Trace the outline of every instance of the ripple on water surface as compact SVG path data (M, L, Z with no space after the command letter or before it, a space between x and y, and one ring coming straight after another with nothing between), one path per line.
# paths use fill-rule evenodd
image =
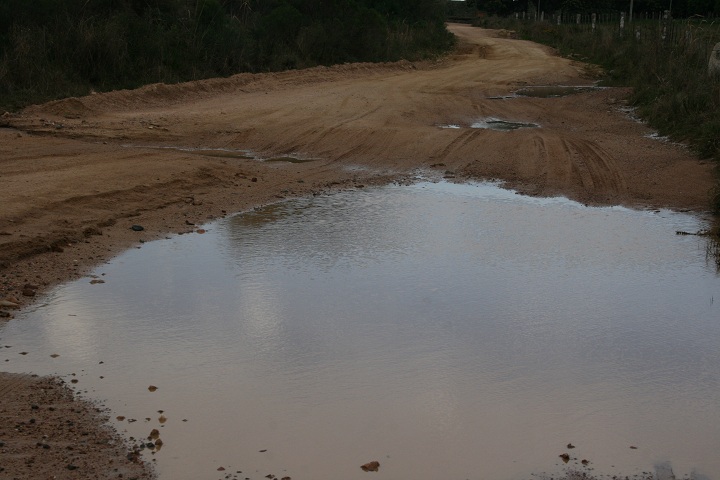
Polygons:
M183 235L127 252L96 271L106 282L91 285L88 278L61 286L0 330L1 343L14 346L0 352L8 370L76 375L77 388L106 401L120 425L136 438L159 437L164 445L154 456L161 478L217 478L219 466L240 477L345 478L528 478L531 473L593 468L593 474L636 474L668 461L679 475L695 470L716 480L720 471L720 310L714 299L720 292L720 280L707 261L705 239L674 233L702 229L702 221L690 215L611 208L589 208L564 199L527 198L491 185L422 184L406 187L386 187L275 204L207 225L205 235ZM379 473L365 473L359 466L379 463ZM568 465L558 456L569 453Z

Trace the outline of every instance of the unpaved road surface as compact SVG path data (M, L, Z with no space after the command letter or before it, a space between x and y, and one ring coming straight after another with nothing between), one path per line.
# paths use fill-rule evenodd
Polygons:
M506 95L525 85L586 85L592 83L585 65L557 57L544 46L502 37L502 33L452 24L460 41L456 53L436 62L350 65L268 74L238 76L172 85L156 85L34 106L0 119L0 166L0 301L0 315L12 316L12 303L24 304L50 286L85 273L88 268L137 243L174 233L190 233L212 218L283 198L407 178L419 172L463 179L497 179L531 195L563 195L588 203L705 210L713 183L712 166L693 157L684 147L644 137L651 131L621 111L627 91L610 88L561 98L489 98ZM509 132L469 128L474 122L489 117L541 125ZM143 225L143 231L130 230L132 225ZM8 380L0 375L0 391Z

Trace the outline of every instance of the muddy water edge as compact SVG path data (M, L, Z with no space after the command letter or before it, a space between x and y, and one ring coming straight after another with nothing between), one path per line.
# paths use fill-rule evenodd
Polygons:
M22 357L5 350L9 370L60 375L94 398L105 399L117 422L156 465L161 478L289 477L298 478L366 478L360 466L372 460L381 464L376 475L388 478L527 478L533 473L557 476L570 468L594 475L638 475L670 464L678 472L712 475L720 469L713 453L719 444L720 406L718 307L720 285L703 237L676 235L706 228L702 218L665 211L636 211L617 207L589 208L567 200L523 197L490 185L423 184L323 196L276 204L203 226L201 234L176 236L121 255L86 278L57 288L0 331L0 338L27 352Z

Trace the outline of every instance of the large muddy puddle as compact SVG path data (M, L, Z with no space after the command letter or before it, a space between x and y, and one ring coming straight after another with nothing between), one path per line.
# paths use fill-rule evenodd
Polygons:
M60 287L0 329L0 360L9 371L59 374L90 398L106 400L116 426L143 442L157 428L163 449L143 454L156 464L161 479L265 478L269 475L299 479L524 479L555 475L570 467L603 478L672 468L676 474L717 480L720 472L720 282L704 238L675 233L703 229L703 220L687 214L587 207L564 199L529 198L491 185L419 184L342 193L279 203L204 226L207 233L177 236L126 252L94 272L105 284L83 279ZM379 472L364 472L359 466L377 460Z

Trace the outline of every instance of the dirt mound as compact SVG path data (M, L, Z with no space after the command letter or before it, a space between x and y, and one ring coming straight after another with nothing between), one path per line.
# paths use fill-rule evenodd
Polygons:
M27 113L40 114L44 113L68 119L78 119L93 115L95 113L91 108L87 107L85 103L82 99L72 97L70 98L54 101L38 106L32 106L25 110Z
M172 84L157 83L148 85L132 90L121 90L56 101L39 106L28 107L23 113L38 115L42 113L76 119L107 111L115 112L133 110L139 107L147 108L174 105L195 101L226 93L272 92L282 88L384 75L413 70L418 68L414 63L403 61L376 64L372 63L359 63L345 64L327 67L321 66L306 69L257 74L243 73L224 78L216 78Z

